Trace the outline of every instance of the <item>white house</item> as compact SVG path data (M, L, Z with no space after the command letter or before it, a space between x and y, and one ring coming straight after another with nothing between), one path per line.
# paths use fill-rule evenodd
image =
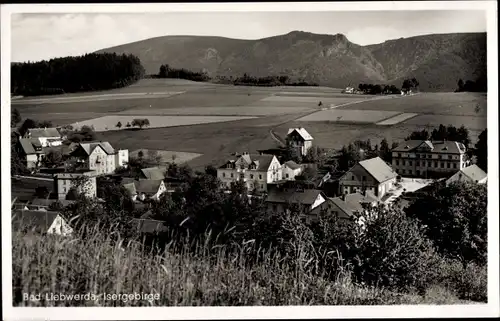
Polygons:
M286 138L286 143L289 148L296 148L302 156L306 155L308 150L312 147L312 142L313 138L304 128L300 127L301 128L289 128Z
M73 234L73 229L63 217L58 212L50 211L17 210L13 211L12 220L12 226L14 230L21 231L30 231L45 234L45 233L66 236Z
M225 186L229 188L233 182L240 181L245 182L249 191L256 190L262 192L267 191L268 184L282 180L282 172L281 165L278 160L274 155L251 155L247 153L242 153L244 154L234 156L234 158L229 159L225 164L218 168L217 173L218 178L222 181Z
M480 168L476 165L471 165L460 170L448 179L446 181L446 185L449 185L454 182L467 182L479 184L487 184L487 173Z
M87 197L92 198L96 197L97 190L97 186L96 179L97 173L92 170L87 170L85 169L72 172L59 173L54 176L54 184L55 192L60 200L65 200L68 195L69 191L75 189L76 192L85 194ZM83 180L81 185L77 184L79 179Z
M295 177L301 174L302 170L302 167L293 161L288 161L283 164L282 169L282 179L285 180L295 180Z
M126 165L128 162L128 150L116 150L107 142L94 142L92 143L81 143L71 152L70 156L76 159L79 163L84 165L85 168L96 171L98 175L112 174L117 168Z
M61 145L64 138L61 134L58 128L29 128L26 132L23 138L30 139L34 138L39 140L42 145L42 147L46 147L59 146Z
M133 179L124 179L122 183L125 188L130 192L132 200L136 201L137 200L143 201L147 199L159 200L160 196L167 191L166 185L162 179L141 179L137 180Z
M270 190L265 200L269 210L278 213L283 213L289 209L289 206L294 205L299 206L303 213L308 214L317 208L325 202L326 202L327 198L320 190L313 189L291 188L285 187L287 188L274 188Z

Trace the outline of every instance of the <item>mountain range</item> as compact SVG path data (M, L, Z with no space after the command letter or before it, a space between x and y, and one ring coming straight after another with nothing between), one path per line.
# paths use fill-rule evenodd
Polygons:
M293 80L301 80L339 88L364 83L394 84L400 87L404 79L416 77L419 82L421 90L434 91L448 91L456 89L458 80L474 80L486 76L486 33L434 34L389 40L379 44L362 46L349 41L343 34L317 34L300 31L294 31L287 34L255 40L245 40L206 36L166 36L153 38L104 49L96 52L130 53L139 57L147 74L157 74L161 65L166 64L174 68L184 68L194 71L205 71L211 76L239 77L246 74L257 77L287 75Z

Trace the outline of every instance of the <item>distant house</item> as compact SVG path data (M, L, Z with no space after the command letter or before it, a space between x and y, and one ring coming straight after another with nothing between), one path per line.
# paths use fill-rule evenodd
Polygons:
M325 202L328 198L319 190L313 189L291 188L272 188L269 192L265 200L268 208L271 211L279 213L283 213L289 209L293 205L298 206L303 213L304 214L308 214Z
M348 194L366 191L370 191L378 198L382 198L388 190L390 190L396 182L397 174L392 168L379 157L365 160L359 162L347 171L339 180L339 194Z
M129 179L125 180L125 178L122 183L125 188L129 191L133 200L138 200L142 201L150 199L158 200L162 194L167 191L165 184L163 180L155 180L143 179L137 180Z
M302 167L298 164L293 161L288 161L283 164L282 169L282 179L287 180L295 180L295 177L301 174L302 170Z
M66 220L61 216L59 212L51 211L16 210L12 214L12 228L16 231L29 231L44 234L53 234L67 236L72 234L73 230Z
M487 173L480 168L476 165L471 165L460 170L452 176L446 181L446 185L449 185L454 182L467 182L479 184L487 184Z
M42 160L45 155L45 152L42 144L38 138L20 138L19 140L18 151L28 169L37 168L35 167L39 166Z
M345 88L344 93L353 94L355 90L354 87L349 86Z
M466 148L462 143L454 141L440 141L418 140L409 140L402 143L392 150L392 166L396 171L400 175L412 177L420 177L424 178L437 176L450 175L466 167L468 163L465 156Z
M43 147L60 146L64 138L60 132L58 128L29 128L26 132L22 138L29 139L38 139Z
M150 168L142 168L141 170L141 174L140 178L144 179L157 180L161 180L165 179L165 174L166 170L165 168L157 167L152 167Z
M71 191L73 192L82 193L91 198L95 198L97 191L97 186L96 178L97 174L95 171L83 169L78 171L59 173L54 175L54 191L58 196L58 200L66 200ZM80 179L85 180L81 186L76 186L75 183Z
M70 155L77 160L79 164L88 169L95 170L98 175L112 174L118 167L126 166L128 162L128 150L116 150L107 142L94 142L90 143L81 143L76 146Z
M362 223L363 219L359 220L366 212L364 206L374 207L378 202L378 198L371 192L367 191L363 194L358 192L349 194L344 194L338 197L330 198L329 199L333 205L331 211L339 217L345 219L349 218L358 220L358 222Z
M287 133L286 140L287 146L290 148L296 148L300 154L300 155L305 156L308 150L312 147L312 143L313 137L307 132L305 128L299 127L301 128L290 128Z
M245 183L249 191L251 191L255 189L261 192L267 191L268 184L281 180L282 171L280 163L274 155L251 155L247 153L240 154L236 155L232 158L226 161L226 163L217 169L217 176L226 187L229 188L233 182L241 181Z

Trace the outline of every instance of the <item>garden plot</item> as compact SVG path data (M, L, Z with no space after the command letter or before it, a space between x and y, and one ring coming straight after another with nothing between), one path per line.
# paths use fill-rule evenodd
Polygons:
M162 150L158 150L138 149L130 152L129 157L138 157L138 152L142 151L144 155L143 157L148 157L149 152L153 152L153 153L157 152L161 157L160 163L170 163L173 161L178 164L184 163L196 158L202 156L202 154L196 153L182 152L176 151Z
M89 126L93 126L95 131L117 130L116 124L119 122L123 125L121 129L127 129L126 125L136 119L147 118L151 124L144 128L155 128L168 127L192 125L232 121L257 118L256 117L244 116L160 116L148 117L148 115L137 115L133 116L119 115L110 115L73 124L73 127L80 128L85 125Z
M375 124L378 125L386 125L384 126L390 125L394 125L414 117L419 115L415 113L405 113L389 118Z
M322 110L317 112L298 119L298 121L312 121L310 122L319 121L347 122L352 123L374 123L400 114L399 112L391 111L362 110L351 110L333 109L328 110Z
M156 108L135 110L127 110L120 113L120 115L132 115L136 114L147 115L202 115L225 116L266 116L287 114L294 113L298 113L311 110L312 112L313 109L305 107L263 107L251 106L253 107L243 106L237 107L196 107L174 108L170 108L160 109Z

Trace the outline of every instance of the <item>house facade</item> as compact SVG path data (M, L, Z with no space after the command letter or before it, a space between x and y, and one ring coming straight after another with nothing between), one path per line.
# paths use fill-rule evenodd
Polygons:
M50 211L17 210L13 211L12 226L14 230L21 231L31 231L44 234L51 234L55 235L68 236L73 233L73 229L65 219L58 212Z
M487 184L487 174L480 168L476 164L469 166L462 169L446 180L446 185L449 185L455 182L465 182L479 184Z
M398 174L404 176L425 178L429 177L451 175L466 167L469 163L466 159L466 148L462 143L453 141L436 141L432 142L428 140L409 140L404 142L392 150L392 166Z
M223 165L217 169L217 176L225 186L225 187L230 188L231 184L238 181L243 181L246 185L249 191L256 190L260 192L266 192L268 189L268 184L282 180L282 172L281 165L276 157L272 155L251 155L247 153L239 155L235 155L235 157L229 160Z
M269 211L277 213L283 213L289 210L290 206L299 206L304 214L309 214L326 202L327 198L320 190L314 189L290 188L272 188L269 192L265 200Z
M18 145L18 151L28 169L33 169L40 165L42 160L45 155L44 149L42 144L38 138L20 138Z
M370 191L378 198L382 198L394 185L396 183L397 173L379 157L373 158L359 162L347 171L339 180L339 194L350 194L358 192Z
M136 199L143 201L147 199L159 200L160 196L167 191L165 184L162 180L139 180L134 182L135 188L137 194Z
M81 143L71 152L70 156L77 160L80 165L81 166L90 170L94 170L99 175L104 175L111 174L119 167L126 165L128 162L128 150L116 150L107 142L99 142L95 143Z
M285 180L295 180L295 177L301 174L302 172L302 167L293 161L288 161L283 164L282 169L282 179Z
M61 134L58 128L29 128L26 132L23 138L30 139L38 139L43 147L48 147L57 146L61 146L64 138Z
M305 130L306 129L301 127L299 128L289 128L286 138L286 143L289 148L293 148L297 149L301 156L305 156L309 150L312 146L313 137Z
M87 197L94 198L97 196L97 184L96 179L97 173L92 170L82 170L69 173L59 173L54 176L54 190L60 200L65 200L69 193L75 186L79 179L83 180L82 185L77 188L76 192L85 194Z

